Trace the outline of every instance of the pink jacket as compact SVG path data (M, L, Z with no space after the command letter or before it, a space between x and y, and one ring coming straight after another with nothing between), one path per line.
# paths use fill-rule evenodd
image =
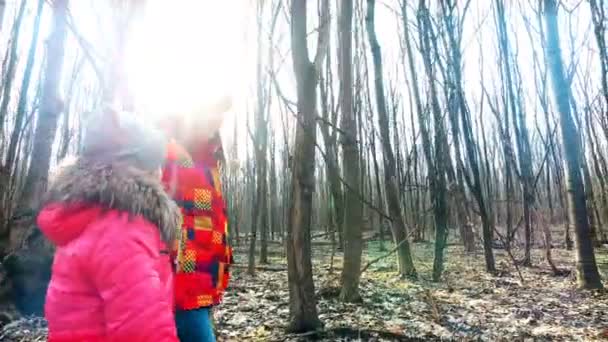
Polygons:
M95 169L80 160L60 172L58 179L51 186L47 203L38 216L39 229L57 246L45 307L45 315L48 321L50 342L85 341L177 341L173 309L172 272L166 240L170 235L169 229L176 230L178 219L173 215L177 212L158 184L131 170L110 170L113 166L106 166ZM135 183L140 187L131 186Z

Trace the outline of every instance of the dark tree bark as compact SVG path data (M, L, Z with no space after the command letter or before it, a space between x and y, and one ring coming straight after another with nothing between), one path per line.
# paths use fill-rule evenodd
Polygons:
M448 179L451 184L454 201L459 220L459 225L460 235L466 252L473 252L475 249L475 241L469 214L466 207L466 200L464 180L464 166L462 163L460 136L460 128L458 122L458 114L459 110L466 110L464 95L460 78L462 68L461 61L461 50L460 43L461 39L458 32L462 32L457 22L461 22L465 19L460 17L455 13L455 4L450 0L443 0L441 3L442 15L446 29L444 33L448 38L446 42L446 48L449 63L445 78L449 80L448 98L447 96L450 125L454 143L456 166L454 172L454 167L450 165L447 171L448 175Z
M367 0L367 12L365 20L373 60L374 70L374 82L376 97L376 102L378 113L378 122L380 129L381 141L384 157L384 177L389 213L392 219L391 225L394 240L396 245L398 246L397 253L399 265L400 276L418 277L414 266L410 248L408 235L399 198L398 183L396 176L396 164L394 154L390 142L389 124L384 90L382 60L381 49L376 36L375 27L375 0Z
M63 115L61 127L62 127L61 134L61 138L57 155L57 160L58 162L62 160L67 156L70 145L74 144L74 145L78 146L80 145L78 141L74 142L74 130L70 126L70 105L74 96L74 90L79 78L78 76L84 64L85 60L84 58L80 58L75 63L72 69L71 76L66 94L65 105L65 109Z
M248 209L250 210L245 215L250 217L250 227L248 257L248 275L255 276L255 264L257 236L259 223L258 222L258 216L256 211L256 207L258 202L258 191L256 191L256 182L254 162L256 160L250 158L248 144L249 146L249 141L247 144L246 163L246 175L245 177L247 181L245 186L247 197L251 204ZM250 130L249 116L247 116L246 121L247 130ZM254 158L256 158L257 152L254 152ZM253 142L252 138L251 142Z
M279 190L277 178L276 153L276 145L275 138L272 134L270 137L270 148L269 193L270 198L269 211L269 215L270 217L269 222L271 226L271 240L275 240L280 234L281 226L280 228L279 201Z
M347 302L357 302L362 301L358 290L361 271L361 261L363 244L362 237L362 213L363 207L358 195L362 191L359 160L359 151L357 139L357 124L353 107L352 55L352 36L353 4L352 0L341 0L339 24L340 46L339 51L341 108L342 112L342 129L345 133L341 135L341 141L343 152L343 168L344 180L349 186L345 193L345 213L344 224L342 228L344 239L344 263L342 275L342 287L340 298Z
M488 201L488 197L484 192L481 174L482 167L473 131L474 132L470 114L466 107L463 93L459 97L460 118L465 149L471 174L465 173L465 182L475 198L479 211L479 215L482 222L482 231L484 254L486 267L486 271L490 273L496 272L495 261L492 246L492 240L494 228L494 218L491 213L490 209L491 205ZM455 69L456 71L455 77L458 84L462 84L462 76L459 69ZM487 153L485 157L486 163L486 177L491 177L488 171L490 162ZM460 54L455 54L456 63L460 64ZM454 42L452 42L451 46L455 46ZM484 127L482 122L481 127Z
M318 70L323 60L328 36L329 4L327 0L323 1L323 14L320 19L322 29L319 32L319 40L314 63L310 61L307 40L307 0L292 0L291 5L291 43L293 64L297 87L297 121L295 143L292 164L291 199L288 230L286 245L288 265L288 278L290 298L290 322L287 331L296 332L306 332L318 329L322 324L318 317L312 272L311 249L311 235L312 201L315 183L316 112L316 90L318 79Z
M600 77L602 88L602 92L606 108L608 108L608 53L606 41L606 21L607 19L604 4L604 0L588 0L590 8L592 20L594 28L594 35L598 49L601 71ZM606 115L602 121L605 134L608 139L608 110Z
M267 113L270 106L270 94L265 88L266 78L262 72L262 67L263 61L261 53L262 47L261 39L262 35L263 6L264 2L260 1L258 6L260 10L258 18L258 55L257 78L257 96L258 106L256 112L256 126L254 148L256 152L256 182L257 198L255 203L256 217L256 223L260 230L261 239L260 244L260 264L268 264L268 193L267 160L268 128ZM271 70L272 65L269 63Z
M420 50L423 59L430 92L431 111L433 115L434 138L433 145L433 154L429 152L425 153L427 160L435 225L435 252L432 277L434 281L439 281L444 267L444 252L447 242L447 228L448 218L446 172L446 159L449 158L447 151L447 139L441 107L439 101L437 89L436 71L432 57L433 52L438 53L431 42L433 29L428 8L425 0L420 0L418 10L418 21L420 37ZM430 139L426 139L422 141L430 146ZM428 146L424 149L430 151L432 147Z
M431 142L421 97L413 52L410 41L410 35L406 2L402 0L401 5L402 24L404 32L404 38L406 53L408 61L408 68L410 75L412 92L415 102L415 110L419 122L420 132L422 139L422 148L424 156L426 160L432 160L431 151ZM413 241L424 241L425 223L425 215L420 211L424 210L424 196L418 189L416 193L414 213L417 213L415 219L418 223L416 226L416 234ZM413 178L416 183L419 179L420 165L418 148L415 145L413 156L414 163L413 170ZM414 112L412 110L411 123L415 128Z
M328 102L329 100L328 88L330 88L332 80L330 62L328 58L327 65L327 80L321 77L320 83L321 105L323 113L323 118L326 122L320 125L320 130L322 134L325 146L325 171L327 175L331 200L330 201L330 208L332 209L333 223L334 227L332 229L338 231L338 248L342 250L343 242L343 234L342 230L344 218L344 195L339 172L338 157L336 140L338 134L336 130L338 115ZM334 130L330 134L329 123L333 126ZM332 115L330 120L330 110Z
M7 268L12 283L13 291L16 295L15 303L22 313L41 315L47 286L50 279L53 250L52 246L43 236L35 225L35 211L39 205L38 201L46 190L52 148L57 128L57 121L62 109L62 104L58 96L64 58L64 51L67 29L66 24L67 20L68 0L55 0L52 4L53 13L52 26L47 42L46 61L43 70L45 76L42 85L42 98L40 106L38 122L35 131L31 161L31 165L26 179L24 191L17 207L19 220L13 220L9 238L16 248L3 262Z
M593 161L593 168L600 187L600 191L601 209L597 210L598 204L596 203L595 205L597 216L601 221L606 222L608 219L608 196L605 177L606 177L606 168L605 161L601 152L597 147L598 143L597 135L590 113L587 113L586 117L587 137L588 137L590 153ZM600 226L601 243L608 243L608 239L604 226L601 223Z
M38 120L35 132L31 163L22 195L19 202L18 208L25 211L32 210L38 207L38 200L46 190L53 143L56 135L58 118L63 109L63 103L59 96L59 91L64 59L64 52L66 36L67 9L69 0L54 0L53 5L53 21L51 33L47 41L46 62L44 69L45 78L42 87L42 96Z
M385 203L382 190L380 176L379 165L376 150L376 135L373 129L370 135L370 141L371 157L373 161L374 173L375 186L377 195L376 198L377 199L376 204L379 209L384 211ZM381 244L381 249L384 249L384 218L380 215L378 215L378 227L380 236ZM371 125L374 125L371 116L370 116L369 120Z
M578 283L581 288L592 289L598 289L603 287L597 267L592 243L590 237L590 232L584 186L580 168L580 147L578 143L571 143L578 141L579 135L571 111L571 91L569 83L566 78L559 39L559 28L557 20L557 0L544 0L544 14L546 30L546 46L549 70L551 75L553 92L560 118L560 124L566 162L566 181L568 192L568 200L569 204L568 219L575 232L576 261L577 277Z
M531 266L532 225L532 207L534 204L534 196L532 166L532 159L530 143L528 131L524 118L523 110L519 96L520 92L516 93L513 75L517 67L516 61L512 61L511 52L506 23L504 4L503 0L495 0L498 37L500 45L501 60L503 65L502 70L503 85L505 89L506 95L505 102L508 107L504 108L506 112L505 116L512 115L513 124L515 131L515 137L519 161L519 173L522 186L525 238L525 254L522 263L526 266ZM508 125L505 129L509 129Z
M444 77L449 80L448 84L448 95L446 99L448 106L450 123L454 145L456 164L456 171L452 165L448 165L448 179L452 188L451 190L454 204L458 215L460 236L466 252L473 252L475 249L475 238L469 213L466 207L467 200L465 192L464 176L465 168L462 162L460 139L459 111L467 111L466 101L464 97L464 93L460 79L462 71L461 59L460 34L462 30L459 26L459 22L463 22L464 18L455 13L456 7L454 2L450 0L443 0L441 4L442 16L446 29L443 35L448 37L444 40L446 47L448 63L447 73Z

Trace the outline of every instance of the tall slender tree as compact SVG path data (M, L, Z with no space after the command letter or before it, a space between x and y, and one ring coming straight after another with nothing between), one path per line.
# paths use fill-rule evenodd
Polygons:
M360 180L359 149L357 139L357 123L353 106L352 48L353 0L342 0L340 4L339 24L340 52L339 64L340 68L340 93L342 116L342 130L341 141L343 152L343 168L344 180L349 185L345 193L345 216L343 229L344 243L344 265L342 275L342 284L341 299L348 302L354 302L362 300L358 292L363 242L362 241L362 204L359 198L362 188Z
M446 172L446 159L449 158L447 151L447 137L445 131L445 126L437 88L438 83L433 56L439 53L431 41L435 35L432 33L433 29L428 8L425 0L420 0L418 8L418 22L420 38L420 50L424 63L430 94L430 105L433 119L434 135L432 148L430 144L430 139L425 139L425 143L429 145L425 147L428 167L430 187L432 199L435 225L435 253L432 276L434 281L439 281L444 267L443 255L447 242L447 228L448 218ZM421 120L421 126L425 120Z
M19 144L19 140L22 132L23 132L23 126L26 115L29 97L28 96L38 44L38 39L41 19L44 7L44 0L39 0L37 5L36 16L34 22L27 60L22 81L16 115L15 118L15 124L12 132L7 155L7 159L5 165L10 168L14 167L15 160L18 154L17 148Z
M580 287L590 289L603 287L596 263L594 250L591 240L587 209L585 198L585 190L580 168L580 148L578 143L572 143L578 141L579 136L571 110L571 88L566 76L559 39L558 10L557 0L543 0L546 31L546 52L556 106L560 116L560 125L566 165L566 183L568 191L568 200L569 206L568 219L575 233L576 262L577 278Z
M511 53L510 41L507 30L505 8L504 0L496 0L495 2L498 39L502 65L501 69L502 73L503 86L505 90L505 116L512 115L512 122L514 129L519 162L519 170L518 174L520 178L522 187L524 220L525 238L525 252L523 264L527 266L531 266L532 222L532 209L534 202L534 190L533 188L534 178L532 170L532 154L529 135L523 112L522 101L519 96L521 92L516 91L516 87L514 79L517 69L516 60L512 58ZM504 128L509 131L509 126Z
M1 92L2 98L0 102L0 132L3 132L4 125L7 114L12 92L12 87L17 66L18 58L18 44L22 26L21 26L25 11L27 0L22 0L13 24L10 43L8 48L9 52L6 58L3 62ZM3 135L0 134L0 143L3 139Z
M52 28L47 42L46 61L44 68L44 81L42 85L42 96L35 133L29 171L27 175L23 192L17 207L20 211L29 211L37 208L39 199L46 190L53 143L56 135L58 119L63 109L63 103L59 95L64 59L67 28L68 0L56 0L52 2L53 15Z
M311 63L308 48L307 11L307 0L293 0L290 7L291 21L291 46L293 66L295 74L297 91L297 115L296 134L292 162L291 198L288 231L286 245L288 265L288 277L290 300L290 322L288 330L294 332L305 332L315 330L322 325L318 317L312 273L311 247L312 200L315 187L315 167L316 123L317 118L316 103L316 91L318 80L318 73L325 57L329 34L329 0L323 0L321 12L316 55Z
M381 144L384 157L384 179L389 212L392 220L391 224L394 242L397 246L399 269L401 276L417 277L417 273L412 258L408 235L399 197L398 182L396 173L397 167L390 137L389 124L383 77L382 56L381 47L378 41L375 30L375 0L367 0L366 27L373 61L374 71L374 85L378 123L380 130Z

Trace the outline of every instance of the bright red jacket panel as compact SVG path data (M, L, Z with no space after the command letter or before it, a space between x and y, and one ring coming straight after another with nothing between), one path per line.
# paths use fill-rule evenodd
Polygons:
M50 204L43 209L38 218L38 224L47 237L57 245L45 308L45 315L49 323L49 342L81 341L177 341L172 305L172 273L166 244L162 242L157 228L141 216L130 218L128 213L115 210L104 211L98 206L78 207L68 207L62 204Z

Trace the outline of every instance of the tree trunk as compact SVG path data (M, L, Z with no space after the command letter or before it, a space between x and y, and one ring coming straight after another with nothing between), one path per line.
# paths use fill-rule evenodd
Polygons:
M28 112L27 107L29 98L28 95L38 44L38 39L40 27L40 23L44 6L44 0L38 0L38 2L32 35L29 48L28 55L21 86L19 100L16 113L14 129L12 131L11 138L7 155L7 159L5 165L10 170L15 168L15 163L19 154L18 147L21 134L23 131L23 125L26 115Z
M582 164L581 169L583 177L583 181L585 190L585 201L587 205L588 219L590 230L590 236L592 244L597 247L601 247L601 239L597 237L601 231L601 221L598 214L597 216L595 199L591 177L587 161L582 158L581 159Z
M349 186L345 193L345 213L344 224L342 228L344 240L344 262L342 274L342 287L340 298L346 302L360 302L361 298L358 291L360 275L363 243L362 238L362 204L358 197L362 190L360 178L359 152L357 138L357 126L353 104L352 59L352 28L353 6L352 0L341 0L339 26L340 44L339 53L341 106L342 114L342 129L345 133L341 135L341 141L343 152L343 168L344 180Z
M297 121L295 143L292 164L291 199L286 247L288 264L288 278L290 298L290 323L287 331L294 332L302 332L313 331L320 328L322 324L318 317L313 279L312 275L311 244L312 199L315 186L316 105L316 92L319 62L313 64L309 59L309 53L307 43L307 0L291 0L291 42L293 65L296 78L297 90ZM323 32L319 32L319 50L315 58L315 62L322 60L321 40L325 38ZM324 0L325 6L329 11L329 4Z
M590 8L592 20L594 27L594 34L598 48L601 71L600 77L602 88L602 92L605 103L608 109L608 54L605 35L606 29L606 15L603 6L604 5L603 0L600 0L599 5L597 0L588 0ZM604 117L603 120L604 124L603 127L607 137L608 137L608 117Z
M46 65L44 71L45 78L42 87L42 96L38 120L35 132L31 163L25 183L25 187L18 206L22 211L35 210L39 205L38 201L46 190L53 143L56 135L58 118L63 108L63 104L59 96L59 91L64 58L64 52L67 27L66 28L68 0L54 0L53 5L53 22L51 32L47 42L47 52Z
M242 194L238 192L237 185L240 184L239 180L240 164L234 164L232 158L238 158L238 139L235 139L233 143L231 154L232 156L227 168L231 186L233 191L235 191L234 196L227 196L226 198L230 204L230 209L229 213L230 217L229 224L230 231L233 232L229 236L231 239L231 245L233 242L236 246L240 246L240 235L239 228L240 226L238 213L241 206L242 198ZM238 121L234 120L233 137L238 137Z
M501 60L504 65L502 71L504 88L506 89L506 97L505 101L508 107L505 116L512 115L519 161L522 189L524 218L525 238L525 255L522 264L526 266L531 266L532 225L532 207L534 202L532 164L529 136L521 106L521 99L515 94L513 76L516 66L515 61L511 61L511 55L504 10L504 4L503 0L496 0L496 9L498 32L498 37L500 44ZM505 129L509 129L508 125Z
M538 210L535 211L535 220L536 224L541 226L544 238L545 250L545 257L548 263L552 270L553 274L557 276L561 273L555 264L552 258L552 241L550 229L547 220L543 219L541 214L538 213Z
M265 191L264 192L259 199L260 205L259 219L258 219L260 230L260 264L268 264L268 223L268 193L269 192ZM264 190L267 188L267 180L265 175L262 176L263 180L262 181L258 181L258 185ZM266 168L264 165L264 173Z
M427 161L432 159L430 150L431 146L430 138L424 115L424 109L422 104L413 52L410 41L410 35L408 18L408 14L405 1L403 0L401 9L402 13L402 23L404 31L404 39L408 61L408 65L410 74L412 91L416 106L416 113L419 121L420 131L423 142L423 152ZM419 223L416 228L416 232L415 241L424 241L424 214L421 212L424 206L422 202L424 197L417 190L416 197L416 205L415 212L418 213ZM418 148L414 146L414 180L417 182L419 178L419 167L420 163L418 159ZM412 110L411 122L414 127L414 115Z
M443 19L446 25L447 29L445 33L448 37L446 44L446 51L448 51L449 64L451 70L446 71L446 79L451 79L452 85L449 89L449 94L447 98L451 130L453 138L456 164L455 168L451 165L447 167L448 179L453 188L452 192L458 217L458 222L461 240L466 252L473 252L475 249L475 241L469 214L466 207L466 200L462 160L460 138L460 131L458 121L458 112L460 108L460 103L464 93L462 89L462 85L456 76L460 74L462 67L460 63L461 47L456 43L462 39L456 39L456 34L461 31L455 29L458 22L458 16L454 15L451 1L445 0L441 4L443 15ZM447 158L449 165L451 158Z
M333 210L335 225L332 229L338 230L338 249L342 249L343 241L343 234L342 230L344 218L344 197L341 180L340 179L337 152L336 137L337 115L332 115L331 123L334 127L334 132L330 134L327 122L322 124L320 128L325 145L325 159L326 171L329 187L331 197L330 206ZM327 102L328 100L327 88L325 84L325 80L321 78L320 92L321 96L321 104L323 112L323 119L329 122L329 115L330 109ZM330 65L327 68L328 75L330 72Z
M21 24L26 6L26 0L22 0L12 29L12 33L10 42L9 53L7 57L7 61L3 61L3 68L6 62L6 69L2 70L3 73L2 78L2 100L0 104L0 132L3 132L4 126L12 91L12 86L16 70L18 57L18 45L21 28Z
M605 178L607 174L605 171L605 161L601 152L596 147L598 146L597 141L597 135L595 131L594 125L588 112L587 119L587 132L591 153L593 160L593 165L596 176L599 182L600 187L601 209L599 214L598 212L598 217L605 223L608 219L608 202L606 182ZM608 239L603 225L600 225L601 243L608 243Z
M546 29L546 44L548 63L551 76L554 96L561 119L560 123L566 162L566 180L569 206L568 215L570 225L574 228L575 236L577 280L580 287L588 289L599 289L603 287L597 267L592 243L590 237L590 233L583 181L580 169L580 153L579 144L571 142L578 141L579 135L571 114L571 90L565 74L560 45L557 17L557 5L556 0L544 0L544 13Z
M434 48L431 42L432 30L432 26L428 9L424 0L419 0L418 21L420 37L420 51L422 55L425 67L430 93L431 110L433 114L434 140L434 155L431 155L430 139L424 139L423 143L430 146L425 147L429 174L431 194L432 199L435 225L435 251L432 277L433 281L439 281L443 271L444 257L444 252L447 242L447 229L448 217L446 175L445 159L449 157L446 150L447 146L447 139L444 126L442 111L439 101L436 86L436 77L433 61L431 55ZM424 121L421 120L421 126Z
M465 177L465 181L475 197L479 210L482 223L482 232L485 262L487 272L492 273L496 272L495 261L492 246L492 239L494 227L493 218L490 213L490 204L487 203L487 198L483 191L480 168L476 146L473 135L473 130L470 115L466 108L462 94L460 100L460 116L463 132L464 144L466 148L466 153L473 178L471 181L470 176ZM456 78L462 82L462 78L460 72L458 72ZM486 157L486 162L489 163L487 156Z
M384 211L385 203L381 186L379 167L378 160L376 152L376 135L373 131L370 135L370 149L372 150L371 157L373 159L375 184L377 196L375 197L377 198L376 205L380 210ZM385 228L384 221L385 219L380 215L378 215L378 224L379 234L381 242L380 248L384 251L384 242L385 238L384 233ZM374 124L371 121L370 124Z
M275 138L271 135L270 158L270 171L269 191L270 201L269 210L271 229L271 240L275 240L279 232L280 228L280 223L278 193L277 171L276 162L276 153Z
M10 270L8 275L12 280L14 293L20 294L15 300L16 304L22 313L41 315L47 286L50 280L53 248L36 227L35 223L35 211L39 205L38 201L46 190L52 148L57 128L57 121L62 109L62 105L58 95L64 58L64 51L67 29L67 23L68 0L56 0L52 3L53 13L50 35L47 40L46 63L43 69L44 76L38 122L35 132L30 168L26 179L24 191L17 207L19 212L23 214L20 220L15 221L10 232L11 243L18 249L5 259L5 266Z
M256 210L258 206L258 200L259 192L257 191L256 184L255 169L253 165L255 159L250 159L249 153L249 149L247 149L246 160L247 165L246 170L247 174L246 175L247 182L246 187L246 193L251 195L250 204L251 202L250 210L252 210L245 215L250 215L250 231L249 238L250 236L248 255L248 275L255 276L256 263L255 259L256 255L256 251L257 233L259 224L257 211ZM246 119L247 130L249 130L249 114ZM254 152L254 158L256 158L257 152Z
M377 39L374 26L375 24L375 0L367 0L366 26L373 60L374 70L374 81L376 96L378 115L378 121L380 129L384 158L384 175L386 191L389 213L392 219L391 225L392 229L393 237L398 248L397 253L398 257L400 276L418 277L414 266L409 243L409 239L400 203L399 196L398 184L395 173L396 169L396 163L390 141L389 125L384 91L381 49Z

